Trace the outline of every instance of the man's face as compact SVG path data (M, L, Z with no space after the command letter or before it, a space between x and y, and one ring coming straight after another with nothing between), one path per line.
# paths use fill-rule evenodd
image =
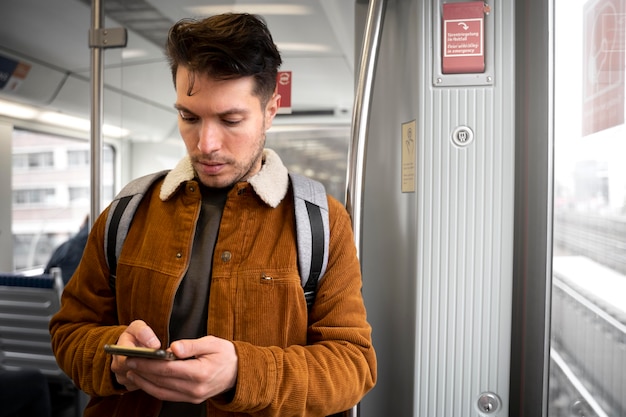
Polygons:
M253 95L254 78L248 77L226 80L214 80L203 74L194 74L192 79L187 68L180 66L176 72L176 88L177 98L175 106L178 111L178 123L180 132L195 170L201 182L208 187L223 188L250 177L260 171L266 130L270 128L277 110L278 98L276 93L262 110L259 97ZM193 88L188 96L190 80L193 79Z

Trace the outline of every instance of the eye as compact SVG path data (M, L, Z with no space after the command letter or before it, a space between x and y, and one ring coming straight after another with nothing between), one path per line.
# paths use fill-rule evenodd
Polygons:
M242 122L238 119L223 119L222 121L225 125L230 126L235 126Z
M182 109L178 111L179 115L183 121L188 122L194 122L198 120L197 116L185 110L182 110Z

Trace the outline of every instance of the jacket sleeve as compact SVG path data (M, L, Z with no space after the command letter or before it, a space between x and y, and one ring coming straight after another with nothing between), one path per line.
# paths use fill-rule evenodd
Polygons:
M110 370L111 358L103 350L104 344L115 343L126 326L117 326L115 297L110 288L108 282L109 270L104 256L103 241L107 209L95 222L86 244L81 262L63 292L60 309L50 320L50 329L53 351L60 367L75 383L80 389L90 395L105 396L123 392L114 383Z
M308 341L306 346L295 345L285 348L256 346L243 342L234 342L239 358L239 367L237 385L233 396L216 398L212 400L218 408L233 412L257 413L264 416L309 415L328 415L351 409L376 383L376 358L371 338L371 328L366 319L366 313L361 292L362 283L359 263L348 213L340 203L329 197L330 223L331 227L328 268L319 286L315 302L309 314Z

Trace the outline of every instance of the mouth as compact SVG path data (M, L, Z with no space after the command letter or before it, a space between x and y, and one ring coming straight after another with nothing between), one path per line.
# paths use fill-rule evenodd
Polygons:
M226 163L215 161L195 161L196 170L204 174L209 175L216 175L220 173L227 165Z

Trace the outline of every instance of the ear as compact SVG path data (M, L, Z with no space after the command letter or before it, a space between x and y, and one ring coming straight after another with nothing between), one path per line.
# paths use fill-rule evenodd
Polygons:
M280 103L280 94L277 93L276 89L268 102L265 109L265 126L266 130L272 126L272 122L277 113Z

